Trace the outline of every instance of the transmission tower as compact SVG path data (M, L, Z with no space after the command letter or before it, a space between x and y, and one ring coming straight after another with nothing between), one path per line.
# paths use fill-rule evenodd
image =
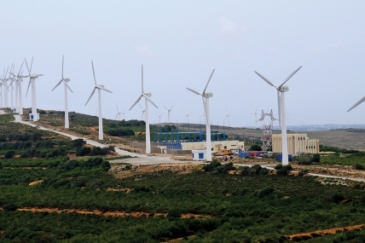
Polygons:
M261 139L262 140L262 144L264 147L268 147L271 146L272 139L272 135L273 121L277 120L274 117L273 112L271 109L270 113L265 113L262 109L261 118L258 120L263 122L263 135ZM265 117L269 117L270 119L267 121L265 121Z

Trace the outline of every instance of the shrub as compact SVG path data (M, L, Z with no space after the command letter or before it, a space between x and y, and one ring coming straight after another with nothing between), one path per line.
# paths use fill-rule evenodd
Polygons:
M76 139L71 142L72 146L77 147L81 147L85 144L87 143L82 139Z
M322 196L323 200L330 202L338 203L343 200L344 200L344 196L339 192L335 191L329 191L325 193Z
M272 186L268 186L264 188L255 192L255 196L256 195L260 198L262 198L271 194L274 192L274 188L270 187Z
M12 151L7 151L4 156L4 158L8 159L9 158L13 158L15 154L15 151L11 150Z
M262 151L262 149L260 145L255 144L251 146L249 150L254 151Z
M208 164L203 166L203 170L206 172L211 172L215 170L218 166L221 166L221 163L214 159L213 160L213 161Z
M354 169L359 170L364 170L365 168L364 166L358 163L357 162L354 166Z
M90 154L91 150L91 148L87 147L80 147L76 149L76 156L86 156L86 155Z
M280 165L279 167L279 165L274 168L277 170L277 175L282 175L284 176L289 174L289 173L292 169L293 168L289 165L284 166Z

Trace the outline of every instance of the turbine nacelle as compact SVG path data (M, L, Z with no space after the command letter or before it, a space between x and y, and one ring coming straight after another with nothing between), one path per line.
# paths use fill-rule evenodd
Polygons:
M289 91L289 87L287 86L281 86L281 88L280 86L278 90L281 92L285 92Z
M63 81L68 82L70 82L70 78L63 78Z
M143 96L150 97L152 96L152 93L150 92L148 92L143 94L145 95Z
M202 96L206 98L210 98L213 97L213 92L205 92Z

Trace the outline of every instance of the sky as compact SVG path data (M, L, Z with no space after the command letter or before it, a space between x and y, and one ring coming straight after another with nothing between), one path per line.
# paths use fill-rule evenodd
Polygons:
M215 94L210 100L210 111L211 123L239 127L255 126L262 110L269 112L272 108L277 117L277 91L253 72L259 72L275 84L279 84L298 67L303 66L288 82L289 91L285 93L287 125L336 124L365 124L365 103L348 112L349 108L365 95L365 1L312 0L304 1L255 1L173 0L128 1L66 0L62 1L50 0L1 0L0 24L1 36L0 68L6 68L13 63L17 71L25 57L29 62L34 56L33 73L45 74L36 80L37 108L47 110L64 110L64 93L63 86L51 91L61 77L62 55L65 59L64 76L70 77L69 110L95 116L98 106L98 98L96 94L85 104L94 87L91 61L93 61L97 83L102 84L114 93L102 92L103 118L115 119L118 105L120 111L125 111L125 119L141 119L141 108L137 105L130 112L129 109L141 93L141 67L143 63L145 91L153 93L151 98L158 108L149 105L150 122L158 124L161 113L161 122L168 122L166 107L174 106L170 115L172 122L186 122L186 113L190 113L189 117L190 123L202 123L204 112L202 98L187 90L186 86L202 92L213 69L216 69L207 90ZM24 107L31 107L31 93L22 99ZM24 79L22 86L25 94L29 79ZM144 110L144 101L140 105ZM23 74L27 72L23 66Z

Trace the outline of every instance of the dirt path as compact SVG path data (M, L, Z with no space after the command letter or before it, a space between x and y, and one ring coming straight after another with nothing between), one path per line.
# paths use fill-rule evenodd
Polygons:
M15 211L23 212L44 213L59 213L57 214L66 213L74 213L86 215L96 215L108 217L147 217L145 218L152 217L156 217L163 216L161 217L166 217L169 215L166 213L156 213L152 214L147 212L133 212L129 213L121 211L115 211L103 212L99 210L93 210L73 209L69 209L47 208L41 208L33 207L31 208L27 207L25 208L19 208ZM187 214L181 214L180 218L188 218L201 219L210 218L212 217L208 215L194 214L189 213ZM2 210L1 207L0 210Z
M332 235L346 231L350 231L358 229L363 229L365 228L365 224L362 224L358 225L348 226L342 227L338 227L329 229L313 231L314 232L300 233L295 234L291 235L288 235L287 238L291 241L297 241L307 239L318 237L332 234Z

